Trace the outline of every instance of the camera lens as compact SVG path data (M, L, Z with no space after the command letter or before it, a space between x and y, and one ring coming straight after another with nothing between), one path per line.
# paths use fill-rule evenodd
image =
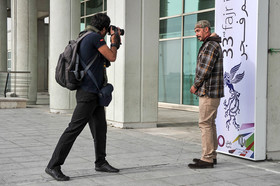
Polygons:
M116 33L117 31L117 27L113 25L110 25L108 29L108 34L111 35L110 33L111 27L113 31L114 30ZM120 29L120 35L124 35L124 29Z

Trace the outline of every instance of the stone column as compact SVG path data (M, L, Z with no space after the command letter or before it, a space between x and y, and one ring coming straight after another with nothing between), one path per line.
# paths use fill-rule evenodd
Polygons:
M70 113L74 108L76 104L75 97L75 91L70 91L60 86L55 80L55 70L59 54L63 52L65 47L70 39L75 39L78 35L80 27L80 1L74 0L50 0L50 21L49 28L50 32L49 39L50 43L49 44L49 82L50 104L50 111L57 113Z
M108 122L118 127L125 128L137 128L156 127L157 123L158 101L158 53L159 31L159 0L118 0L117 2L114 0L108 0L108 5L107 13L111 19L110 23L125 29L125 35L122 39L122 45L118 52L118 56L116 61L108 70L108 75L109 81L114 85L115 89L112 102L107 111L107 116Z
M44 75L46 70L48 69L45 69L45 34L45 30L44 19L39 19L38 22L38 48L37 46L38 53L37 51L38 55L37 59L38 65L38 76L37 80L38 92L43 92L45 89L45 77Z
M17 81L15 85L16 87L16 93L20 96L24 96L27 91L28 96L28 104L36 104L37 94L37 0L12 0L12 7L11 5L12 14L12 69L16 71L30 71L30 76L22 75L17 74ZM26 78L30 78L29 87L27 87L27 90L25 85L19 83L19 81L25 81Z
M0 36L0 71L7 71L7 0L0 0L0 31L1 29Z
M45 32L44 41L45 45L44 50L45 55L44 58L44 69L48 69L49 67L49 55L48 57L49 51L49 24L45 24L44 27L44 31L45 29L44 34ZM45 85L44 90L49 90L49 85L48 80L49 74L49 70L45 70L44 73L44 78L45 76L44 85Z
M280 108L279 102L280 96L279 97L280 82L278 81L280 70L280 65L279 61L280 55L280 38L278 37L279 33L280 25L275 23L278 22L280 14L279 10L280 6L278 0L270 0L269 14L269 33L268 37L269 39L269 43L268 47L274 49L271 53L268 54L268 67L267 72L268 76L267 81L267 130L266 128L267 134L267 139L266 143L267 147L267 159L280 160L280 145L278 142L280 139L280 129L279 125L280 119L280 114L279 116ZM264 72L264 69L261 70ZM261 15L263 14L258 14Z

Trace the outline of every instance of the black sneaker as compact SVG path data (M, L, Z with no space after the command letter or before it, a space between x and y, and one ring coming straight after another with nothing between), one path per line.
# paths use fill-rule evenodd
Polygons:
M70 180L70 177L67 176L63 174L60 167L57 167L53 169L51 169L47 167L45 170L45 172L54 178L55 180L60 181L66 181Z
M119 169L113 167L106 161L105 163L99 166L95 166L95 170L100 172L104 172L115 173L119 172Z
M196 163L199 162L200 159L196 158L194 158L193 161L194 162ZM214 166L215 165L217 164L217 159L213 159Z
M192 164L188 164L188 167L192 169L199 169L210 168L214 168L214 163L210 163L205 161L200 160L196 163Z

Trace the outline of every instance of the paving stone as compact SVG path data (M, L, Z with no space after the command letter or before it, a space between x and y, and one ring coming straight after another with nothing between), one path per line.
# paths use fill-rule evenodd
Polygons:
M94 163L95 157L94 152L93 139L87 126L76 141L67 159L62 167L62 171L72 179L68 182L58 182L45 173L44 170L60 136L68 124L71 118L71 114L51 114L47 105L23 109L5 109L0 111L0 167L0 185L7 186L23 185L24 186L69 186L73 185L90 186L100 185L109 186L134 186L153 185L158 186L201 185L226 185L230 186L257 185L280 185L280 167L278 162L263 161L259 162L250 161L222 154L218 154L218 163L214 169L200 169L194 170L188 168L187 164L191 162L193 158L199 158L201 153L200 132L197 124L198 112L180 111L159 108L159 127L147 129L121 129L108 126L107 157L108 162L121 170L120 173L113 174L96 172L94 169Z
M196 173L192 173L194 174L189 174L181 176L171 176L166 178L160 179L170 184L177 185L189 185L194 184L198 185L202 184L209 183L210 186L210 183L217 181L217 180L209 176L202 174Z

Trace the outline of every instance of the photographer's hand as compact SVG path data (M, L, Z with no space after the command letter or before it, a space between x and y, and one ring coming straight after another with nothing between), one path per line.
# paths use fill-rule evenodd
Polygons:
M112 26L110 29L110 35L114 35L115 33L115 31ZM121 35L121 32L119 27L116 27L118 31L118 34Z
M120 46L121 42L120 33L120 28L117 28L118 30L117 34L111 27L110 31L111 37L110 39L111 43L111 47L110 48L106 45L101 46L98 50L105 58L111 62L114 62L116 59L117 55L117 51Z
M116 47L118 50L121 44L120 32L120 28L117 28L117 32L111 28L110 33L111 31L111 39L110 37L111 44L111 48L114 47Z

